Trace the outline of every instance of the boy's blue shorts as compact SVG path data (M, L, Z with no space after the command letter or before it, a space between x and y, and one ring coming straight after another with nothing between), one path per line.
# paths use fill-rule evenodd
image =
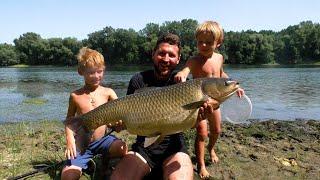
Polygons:
M66 161L66 165L69 166L73 165L76 166L77 166L83 169L87 169L88 167L87 163L96 155L99 154L105 154L109 152L109 149L111 145L114 141L118 139L113 135L107 135L109 136L105 136L100 139L89 144L89 145L83 154L80 154L77 150L77 154L75 159L69 159Z

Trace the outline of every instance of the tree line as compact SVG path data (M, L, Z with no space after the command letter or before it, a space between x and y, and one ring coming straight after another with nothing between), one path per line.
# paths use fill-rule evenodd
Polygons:
M52 65L71 66L77 64L76 55L81 47L86 46L99 51L103 54L108 65L122 64L146 64L151 63L151 55L157 39L161 34L169 32L174 33L180 36L182 44L182 60L184 61L197 53L196 43L194 34L198 21L191 19L185 19L180 21L167 21L162 24L148 23L142 30L136 31L132 29L113 28L109 26L95 32L88 34L88 38L80 41L75 38L54 38L44 39L38 34L31 32L23 34L18 38L14 40L14 44L0 44L0 66L8 66L17 64L38 65ZM223 45L219 48L219 52L222 53L227 64L266 64L270 63L289 64L295 64L315 62L320 60L320 24L309 21L305 21L296 25L290 26L278 32L264 30L257 32L252 30L237 32L230 31L225 33L225 39Z

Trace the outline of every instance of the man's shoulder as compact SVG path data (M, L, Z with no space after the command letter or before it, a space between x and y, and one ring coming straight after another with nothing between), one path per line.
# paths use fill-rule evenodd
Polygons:
M151 70L147 70L139 72L133 75L133 77L145 77L151 75L149 74L153 74L153 70L149 69Z
M153 75L153 70L146 70L148 71L144 71L134 74L130 80L129 85L127 91L127 95L132 94L134 93L136 89L139 89L148 86L149 83L151 78L155 75Z
M151 77L152 75L153 77L153 70L145 70L147 71L142 71L135 74L131 77L131 81L143 81L143 80Z

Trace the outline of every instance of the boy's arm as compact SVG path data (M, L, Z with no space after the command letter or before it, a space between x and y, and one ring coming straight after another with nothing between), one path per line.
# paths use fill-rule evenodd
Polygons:
M111 101L117 99L118 97L114 90L112 89L110 89L110 91L108 101Z
M69 105L66 120L65 126L66 142L66 146L65 155L67 159L74 159L76 156L76 147L74 135L74 132L71 127L72 125L72 120L76 113L76 106L74 101L73 100L72 93L69 98Z
M180 71L176 74L174 78L175 82L185 82L187 78L187 77L191 71L192 63L191 59L190 61L189 59L186 63L185 67Z
M229 78L229 76L224 72L222 72L221 75L222 78Z
M220 75L221 78L229 78L229 76L224 72L223 67L224 61L224 57L221 55L222 60L221 61Z

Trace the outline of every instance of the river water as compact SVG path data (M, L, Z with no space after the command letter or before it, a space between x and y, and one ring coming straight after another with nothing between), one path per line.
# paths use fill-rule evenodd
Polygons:
M267 120L268 119L288 120L303 119L313 119L320 120L320 67L266 67L238 66L234 67L228 66L225 69L229 76L239 81L252 102L253 108L251 119ZM34 120L53 119L64 120L67 110L69 96L70 92L82 86L83 82L82 77L78 75L75 68L59 67L29 67L27 68L0 68L0 122L14 122L28 120ZM103 85L113 88L120 97L125 95L128 82L132 75L146 67L138 67L132 68L122 67L120 68L114 68L106 72Z

